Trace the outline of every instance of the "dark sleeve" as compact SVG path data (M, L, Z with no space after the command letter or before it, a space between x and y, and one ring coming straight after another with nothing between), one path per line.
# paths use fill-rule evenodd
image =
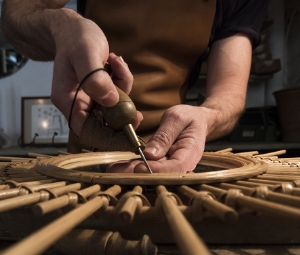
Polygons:
M77 0L77 12L82 15L84 14L85 4L85 0Z
M215 41L226 38L238 33L243 33L248 35L251 39L253 48L257 47L260 42L260 29L266 15L269 0L217 0L216 11L209 44L207 49L199 58L197 63L193 69L190 77L189 84L190 88L198 79L199 73L201 68L202 62L206 60L209 54L209 48Z
M216 0L218 1L215 19L212 34L211 43L215 42L214 41L229 37L235 34L240 33L245 33L252 39L253 49L260 43L260 29L267 12L268 0Z

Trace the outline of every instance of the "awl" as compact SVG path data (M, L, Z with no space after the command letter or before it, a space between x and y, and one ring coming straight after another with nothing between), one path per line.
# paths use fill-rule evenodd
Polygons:
M140 155L145 164L147 169L151 174L153 173L142 151L142 145L140 142L132 125L135 122L137 114L136 108L133 102L127 94L117 87L116 87L119 94L119 101L115 106L111 107L101 107L102 114L105 120L109 127L117 131L123 130L130 141L136 149Z

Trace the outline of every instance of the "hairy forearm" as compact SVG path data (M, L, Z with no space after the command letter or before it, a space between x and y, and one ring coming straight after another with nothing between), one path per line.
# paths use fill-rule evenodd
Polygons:
M246 36L239 34L219 41L218 41L213 45L208 62L208 71L207 84L206 99L202 106L206 108L209 113L209 121L207 129L207 140L210 140L218 138L227 134L232 130L243 112L245 106L247 87L249 77L251 60L251 52L252 48L249 40Z
M17 0L4 0L2 7L2 19L3 31L7 39L15 48L19 52L25 56L35 60L40 60L44 61L53 60L56 52L55 35L61 26L62 26L73 16L79 16L74 11L65 9L58 9L66 1L54 1L49 5L47 1L33 0L29 1Z
M237 122L244 110L245 104L245 98L241 95L236 95L224 94L217 97L208 97L205 101L201 106L206 108L209 116L209 120L207 128L207 141L210 141L219 138L228 134L235 126Z

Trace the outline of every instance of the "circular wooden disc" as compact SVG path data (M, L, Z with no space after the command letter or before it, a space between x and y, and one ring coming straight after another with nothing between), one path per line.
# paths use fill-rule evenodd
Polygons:
M197 173L193 174L159 173L150 174L124 173L103 173L87 171L82 170L84 167L107 164L121 160L126 160L139 159L140 157L133 153L127 152L94 152L90 153L76 154L58 157L47 158L39 160L34 168L38 172L47 176L58 179L95 184L110 184L133 185L187 185L220 182L230 181L244 179L256 176L265 173L269 165L263 162L253 158L231 154L211 153L205 152L199 164L207 166L217 167L223 170L221 170Z

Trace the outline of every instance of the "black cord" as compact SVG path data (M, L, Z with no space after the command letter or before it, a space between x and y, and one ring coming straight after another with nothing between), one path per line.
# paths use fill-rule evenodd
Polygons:
M22 141L23 137L22 134L18 139L18 145L19 147L23 147Z
M56 136L59 134L56 132L54 132L52 138L52 146L56 147L56 146L54 142L55 135Z
M78 93L81 88L83 84L87 79L88 78L93 74L96 72L100 71L103 70L101 71L106 71L106 69L104 68L100 68L96 69L87 74L83 79L79 85L77 89L74 97L73 100L70 111L68 122L69 129L72 130L71 125L70 127L71 122L72 114L75 103Z
M37 133L36 132L32 141L32 143L35 147L36 145L35 140L37 136L38 138L39 134Z

